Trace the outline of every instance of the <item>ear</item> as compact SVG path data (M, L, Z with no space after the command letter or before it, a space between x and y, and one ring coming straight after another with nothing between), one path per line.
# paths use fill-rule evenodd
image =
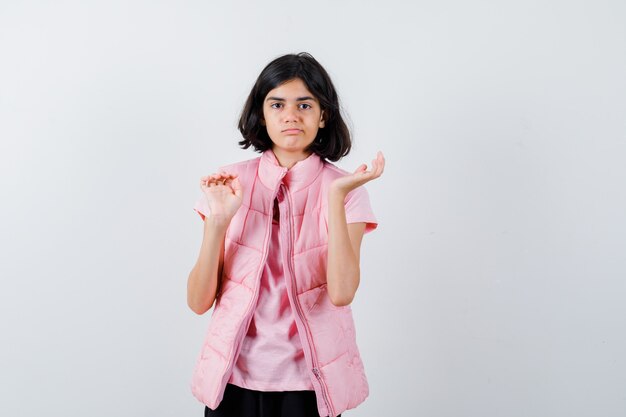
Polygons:
M262 118L261 117L260 123L262 126L266 126L266 123L264 119Z
M323 110L321 113L321 115L319 124L319 128L324 128L325 126L325 122L324 117L325 115Z

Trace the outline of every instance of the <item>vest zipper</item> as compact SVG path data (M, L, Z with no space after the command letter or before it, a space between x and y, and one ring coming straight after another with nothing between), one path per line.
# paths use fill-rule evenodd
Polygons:
M328 415L335 416L331 401L328 395L328 389L324 380L320 372L310 330L307 323L297 296L295 281L295 275L293 265L293 241L294 241L291 224L292 214L291 209L290 198L286 186L280 184L282 189L287 208L287 222L281 222L281 226L285 223L288 228L287 251L287 265L282 266L288 268L291 281L291 287L292 299L298 315L304 327L312 362L312 371L317 379L321 389L323 399L327 407Z
M263 248L263 257L256 280L257 284L253 301L248 306L246 313L247 318L245 326L241 326L237 334L236 341L237 345L235 349L235 353L228 363L220 389L222 393L230 378L234 365L239 355L240 350L245 334L241 335L244 331L247 332L253 315L251 312L252 310L252 306L256 306L258 298L261 276L269 254L268 243L270 237L272 222L272 216L270 216L268 224L266 228L265 238ZM278 193L278 187L273 194L272 202L274 201Z

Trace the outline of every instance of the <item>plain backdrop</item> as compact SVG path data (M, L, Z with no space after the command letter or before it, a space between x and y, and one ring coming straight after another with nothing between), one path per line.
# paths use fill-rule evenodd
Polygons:
M259 72L271 59L288 52L309 51L330 71L354 133L354 151L337 165L351 171L383 150L388 163L383 177L367 186L380 227L363 241L361 285L353 305L358 340L370 383L370 398L345 416L512 417L620 417L626 415L626 9L624 1L458 1L151 1L4 1L0 1L0 416L200 416L204 407L190 395L190 375L211 315L197 316L186 306L186 279L199 251L203 224L191 207L199 195L198 179L224 164L255 157L256 153L239 149L236 125L242 105Z

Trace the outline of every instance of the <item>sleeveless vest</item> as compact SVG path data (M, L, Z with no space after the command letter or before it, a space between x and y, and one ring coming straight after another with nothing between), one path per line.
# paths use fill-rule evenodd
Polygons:
M272 151L268 149L258 158L223 167L223 171L237 174L243 189L243 202L227 229L224 246L224 262L220 286L206 337L195 367L191 384L194 397L214 410L221 401L255 308L259 290L260 279L268 252L274 201L279 200L281 256L289 299L294 315L310 377L316 393L319 416L335 416L362 403L369 394L368 384L356 342L355 329L350 306L334 306L327 293L326 275L328 234L327 217L327 194L331 181L348 173L312 154L288 170L279 165ZM194 208L201 214L208 211L205 200L200 199ZM361 186L350 193L358 192L369 206L366 190ZM376 227L375 218L361 219L368 223L368 231Z

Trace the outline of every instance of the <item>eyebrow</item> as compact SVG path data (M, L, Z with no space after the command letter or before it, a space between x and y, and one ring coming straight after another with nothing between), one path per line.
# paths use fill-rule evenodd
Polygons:
M311 100L315 101L315 98L310 96L305 96L303 97L299 97L295 100L298 101L304 101ZM283 98L279 97L275 97L271 96L273 97L267 97L266 101L272 101L270 100L277 101L287 101Z

